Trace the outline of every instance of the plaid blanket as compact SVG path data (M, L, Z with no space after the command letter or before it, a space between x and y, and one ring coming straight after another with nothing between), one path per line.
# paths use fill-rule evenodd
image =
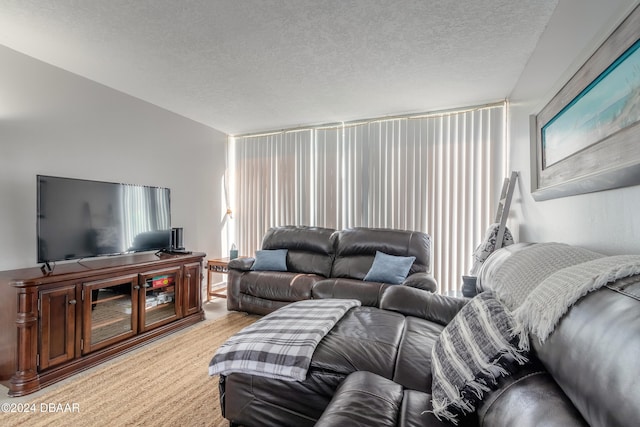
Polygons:
M344 315L351 308L362 304L357 300L331 299L320 299L295 302L273 312L235 334L220 347L209 364L209 375L227 375L231 373L243 373L291 381L301 381L305 379L315 348L320 341Z

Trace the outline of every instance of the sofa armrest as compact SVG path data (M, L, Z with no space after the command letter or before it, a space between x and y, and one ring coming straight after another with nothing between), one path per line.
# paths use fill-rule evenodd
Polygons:
M231 269L241 271L249 271L255 260L255 258L249 257L243 258L237 258L230 260L228 264L228 268Z
M458 312L468 301L465 299L450 297L406 286L391 286L385 290L382 296L380 304L380 308L398 312L405 315L422 318L443 325L448 324Z
M407 286L424 290L432 292L436 292L438 287L437 282L433 276L429 273L423 272L420 272L409 275L402 284Z
M364 371L357 371L350 374L338 387L329 404L315 425L317 427L362 426L396 427L404 395L402 386L390 380L373 373Z
M496 378L498 385L496 389L488 392L478 404L477 412L480 426L488 426L513 425L517 426L530 425L533 419L536 425L543 425L547 427L585 427L589 425L585 420L571 401L541 364L534 357L527 365L522 367L515 374Z

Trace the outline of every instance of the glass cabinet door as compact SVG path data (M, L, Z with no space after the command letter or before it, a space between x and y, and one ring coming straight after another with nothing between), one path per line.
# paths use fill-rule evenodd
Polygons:
M129 275L110 279L84 283L82 292L83 298L83 336L81 344L82 353L86 354L137 334L138 327L137 310L139 288L137 275Z
M140 324L142 332L175 320L181 316L180 306L177 302L180 295L180 282L182 278L180 267L176 267L149 272L141 275L141 285L142 283L140 306Z

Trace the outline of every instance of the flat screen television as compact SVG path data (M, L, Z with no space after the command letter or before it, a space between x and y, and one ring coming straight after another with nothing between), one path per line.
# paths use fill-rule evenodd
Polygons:
M165 249L171 249L170 189L165 188L38 175L37 180L37 242L38 262L46 262Z

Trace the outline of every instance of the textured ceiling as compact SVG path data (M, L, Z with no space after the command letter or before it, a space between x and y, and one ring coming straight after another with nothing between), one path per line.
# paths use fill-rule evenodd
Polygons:
M467 0L463 1L409 0L61 0L1 0L0 5L0 44L231 134L242 133L474 105L508 98L559 0Z

